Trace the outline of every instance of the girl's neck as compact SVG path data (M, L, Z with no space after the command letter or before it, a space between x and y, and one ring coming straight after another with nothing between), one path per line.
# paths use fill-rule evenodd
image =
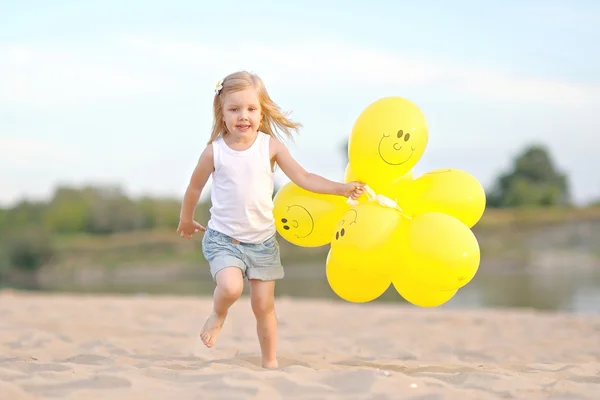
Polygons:
M227 145L234 150L238 151L242 151L247 149L251 147L255 141L258 135L258 132L255 132L242 135L238 134L233 134L228 132L222 137Z

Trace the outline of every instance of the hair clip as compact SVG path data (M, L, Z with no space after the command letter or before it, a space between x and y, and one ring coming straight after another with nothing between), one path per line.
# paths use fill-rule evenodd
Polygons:
M222 90L223 86L223 79L221 79L217 84L215 90L216 95L219 95L221 90Z

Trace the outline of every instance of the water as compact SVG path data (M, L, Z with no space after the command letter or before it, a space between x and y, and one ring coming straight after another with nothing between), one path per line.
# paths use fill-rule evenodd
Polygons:
M484 260L473 280L464 287L448 302L441 307L450 308L528 308L547 311L563 311L577 313L600 313L600 269L578 269L568 265L560 271L554 270L530 271L524 266L515 267L501 264L488 262ZM211 296L215 286L205 267L200 267L187 274L169 279L140 280L138 275L135 279L126 280L121 278L93 286L86 286L67 284L44 288L48 290L63 290L92 292L166 294L202 296ZM276 284L276 295L303 298L316 298L337 300L341 301L330 288L325 276L324 264L312 263L286 267L286 277ZM374 302L407 304L391 285L386 292ZM250 293L247 284L244 293Z

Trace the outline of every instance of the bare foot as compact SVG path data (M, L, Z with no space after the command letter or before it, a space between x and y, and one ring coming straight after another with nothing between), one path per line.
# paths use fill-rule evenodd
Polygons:
M209 348L213 347L216 341L225 320L226 315L221 316L217 314L213 311L208 318L203 327L201 331L200 336L204 345Z
M262 363L263 368L268 369L276 369L280 366L278 366L278 362L276 359L271 361L263 360Z

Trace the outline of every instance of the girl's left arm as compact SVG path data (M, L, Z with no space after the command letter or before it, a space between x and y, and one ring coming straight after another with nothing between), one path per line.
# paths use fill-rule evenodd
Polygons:
M345 183L335 182L313 173L307 171L293 158L288 149L284 144L272 137L271 144L271 151L274 159L289 179L300 187L306 190L317 193L338 195L348 197L357 198L364 193L363 183L359 182L351 182Z

